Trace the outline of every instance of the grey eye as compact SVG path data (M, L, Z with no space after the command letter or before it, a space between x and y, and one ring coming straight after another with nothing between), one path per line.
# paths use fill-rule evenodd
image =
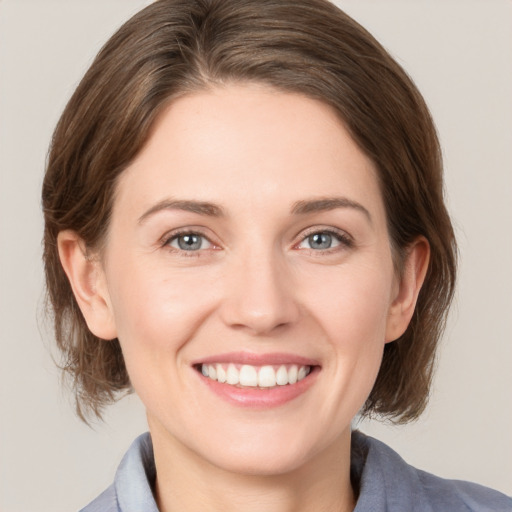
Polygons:
M350 245L342 239L341 235L327 231L319 231L306 236L301 242L298 247L302 249L306 249L319 251L331 249L335 247L339 246L343 243Z
M175 248L185 251L197 251L205 248L210 245L208 241L202 235L191 233L188 234L178 235L171 241L170 245Z
M331 234L323 232L324 233L316 233L307 237L307 241L311 249L321 250L324 249L328 249L332 247L334 242L336 241Z

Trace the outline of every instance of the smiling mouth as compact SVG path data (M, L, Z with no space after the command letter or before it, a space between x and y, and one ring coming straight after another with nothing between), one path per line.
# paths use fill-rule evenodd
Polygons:
M213 364L201 364L195 365L196 370L206 378L221 383L240 388L269 389L296 384L307 377L312 371L314 367L309 365L286 364L278 365L268 365L258 366L246 364L240 365L229 363L217 363Z

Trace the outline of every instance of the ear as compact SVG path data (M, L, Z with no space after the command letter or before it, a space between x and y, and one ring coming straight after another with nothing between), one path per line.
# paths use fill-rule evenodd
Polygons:
M104 272L99 258L89 255L84 242L74 231L65 230L58 234L57 243L60 260L69 281L76 300L91 332L99 338L109 340L117 337L113 313Z
M408 249L394 297L389 312L386 333L386 343L393 341L400 337L405 331L413 315L419 293L427 272L430 256L430 247L428 241L423 237L418 237Z

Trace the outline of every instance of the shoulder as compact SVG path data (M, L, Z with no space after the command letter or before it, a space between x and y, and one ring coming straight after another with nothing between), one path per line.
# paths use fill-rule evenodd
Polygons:
M81 512L119 512L119 509L115 489L113 484L101 494L84 508L79 511Z
M79 512L158 512L152 490L156 475L151 439L148 433L138 437L127 451L118 467L113 484L100 495Z
M458 506L460 510L478 512L491 511L512 512L512 498L490 488L478 484L465 481L444 479L420 470L415 470L425 492L433 506L434 510L440 510L447 504Z
M354 431L352 446L352 472L359 485L360 495L355 512L377 511L432 512L440 511L461 512L512 512L512 499L499 492L477 484L461 481L444 479L410 466L393 450L382 442Z

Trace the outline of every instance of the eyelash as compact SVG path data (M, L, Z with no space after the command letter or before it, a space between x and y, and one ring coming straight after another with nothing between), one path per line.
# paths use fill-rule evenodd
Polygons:
M339 246L332 247L321 250L311 248L307 249L316 256L327 256L338 251L354 247L354 241L352 237L345 232L331 227L322 229L322 228L315 227L308 230L302 235L301 240L293 247L298 247L299 246L311 237L315 235L328 235L334 238L339 244Z
M171 245L172 242L184 236L196 236L201 238L207 241L213 247L214 251L217 247L206 235L199 230L189 229L184 229L182 230L174 231L165 235L162 238L160 244L162 247L180 256L185 257L200 257L204 249L194 250L186 250L173 247ZM212 248L208 248L211 250Z
M354 241L349 235L342 231L331 228L322 229L316 227L306 231L302 236L299 242L294 244L292 248L297 248L309 238L315 235L328 235L333 237L339 244L339 246L331 247L324 249L314 249L312 248L306 249L317 256L328 255L343 249L351 249L354 245ZM164 248L183 257L200 257L202 252L208 249L188 250L172 247L171 243L181 237L186 236L196 236L205 240L213 246L207 250L218 250L218 246L214 243L203 233L199 230L187 229L182 229L165 235L161 240L160 245Z

